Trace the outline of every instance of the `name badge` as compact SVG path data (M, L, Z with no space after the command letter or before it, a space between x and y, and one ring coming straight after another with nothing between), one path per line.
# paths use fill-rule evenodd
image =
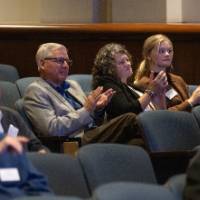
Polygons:
M19 172L17 168L0 168L0 180L3 182L19 181L20 181L20 177Z
M19 129L13 125L11 124L10 123L8 130L7 135L14 137L16 137L19 131Z
M179 94L176 92L177 91L173 89L173 88L169 90L165 93L165 95L166 97L171 100L173 98Z

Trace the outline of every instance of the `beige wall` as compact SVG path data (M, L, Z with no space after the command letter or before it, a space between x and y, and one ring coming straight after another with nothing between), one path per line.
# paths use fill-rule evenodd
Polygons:
M182 22L182 0L167 0L166 3L166 22Z
M92 1L90 0L41 0L41 22L56 23L88 23L92 22Z
M0 0L0 24L19 24L32 23L36 23L40 22L40 4L41 0Z
M183 19L182 17L183 22L200 22L200 1L198 0L182 0L182 11Z
M119 23L127 22L140 23L147 22L159 22L163 23L168 22L200 22L200 14L199 10L200 4L200 0L0 0L0 24L38 24L45 23L43 24L52 23L81 23L104 22L121 22Z
M112 17L113 21L118 22L166 22L166 7L165 0L117 0L113 0L112 3Z
M92 0L0 0L0 24L23 24L58 23L88 23L92 22Z

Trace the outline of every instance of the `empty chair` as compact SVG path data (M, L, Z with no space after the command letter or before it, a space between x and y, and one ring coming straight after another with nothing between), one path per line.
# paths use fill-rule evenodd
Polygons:
M14 83L16 80L20 78L19 75L18 71L14 66L6 64L0 64L0 80L5 81L9 81Z
M28 85L40 77L23 77L25 78L21 78L17 80L16 80L15 84L16 83L18 89L21 96L22 97L23 97L26 89Z
M134 183L120 182L118 183L112 183L103 185L96 189L93 195L94 199L97 200L179 200L171 193L169 189L168 189L163 186L149 184L141 183Z
M137 120L140 127L141 133L144 139L147 149L151 152L156 152L177 151L190 151L196 146L200 144L200 130L198 126L197 122L192 114L187 112L173 112L165 110L159 110L155 111L151 111L142 113L137 116Z
M195 151L194 148L200 144L200 130L198 126L197 122L195 118L191 113L179 111L175 112L164 110L159 110L157 111L152 111L140 113L137 117L137 121L139 125L141 134L144 140L146 148L150 154L155 171L157 179L159 183L163 183L170 177L176 174L184 173L188 165L190 158L194 155Z
M92 75L90 74L72 74L68 76L68 79L77 81L81 87L83 91L84 91L87 96L92 89Z
M141 147L124 145L120 144L106 144L100 143L102 144L92 144L84 146L78 151L77 157L82 167L86 177L88 181L89 188L91 192L97 187L103 184L111 182L125 181L130 182L137 182L156 183L156 179L154 173L150 159L148 155Z
M82 170L77 160L68 155L51 153L45 154L29 153L28 156L31 160L34 166L41 172L46 175L48 179L49 185L55 193L57 195L67 195L80 197L85 198L90 196L85 180L83 174Z
M19 91L18 90L15 84L11 82L7 81L0 81L0 95L1 93L0 100L0 105L9 107L13 109L15 109L15 103L20 97Z
M197 106L192 109L192 113L194 116L200 128L200 105Z

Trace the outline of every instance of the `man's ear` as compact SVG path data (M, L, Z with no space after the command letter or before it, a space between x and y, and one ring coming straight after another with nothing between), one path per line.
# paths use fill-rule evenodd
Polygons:
M43 60L44 59L40 60L40 67L42 67L44 65L45 61Z
M38 72L41 72L44 68L44 62L45 64L44 60L40 60L38 67Z

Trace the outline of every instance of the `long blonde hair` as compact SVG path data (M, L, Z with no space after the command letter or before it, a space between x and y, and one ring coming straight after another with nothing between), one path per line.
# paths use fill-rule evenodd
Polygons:
M139 65L136 72L134 80L136 80L133 82L137 83L143 76L148 76L150 73L150 61L149 56L152 50L157 46L159 47L162 42L165 41L169 42L172 47L173 47L173 45L171 41L166 35L160 34L156 34L147 38L144 43L143 48L143 49L142 53L143 59Z

